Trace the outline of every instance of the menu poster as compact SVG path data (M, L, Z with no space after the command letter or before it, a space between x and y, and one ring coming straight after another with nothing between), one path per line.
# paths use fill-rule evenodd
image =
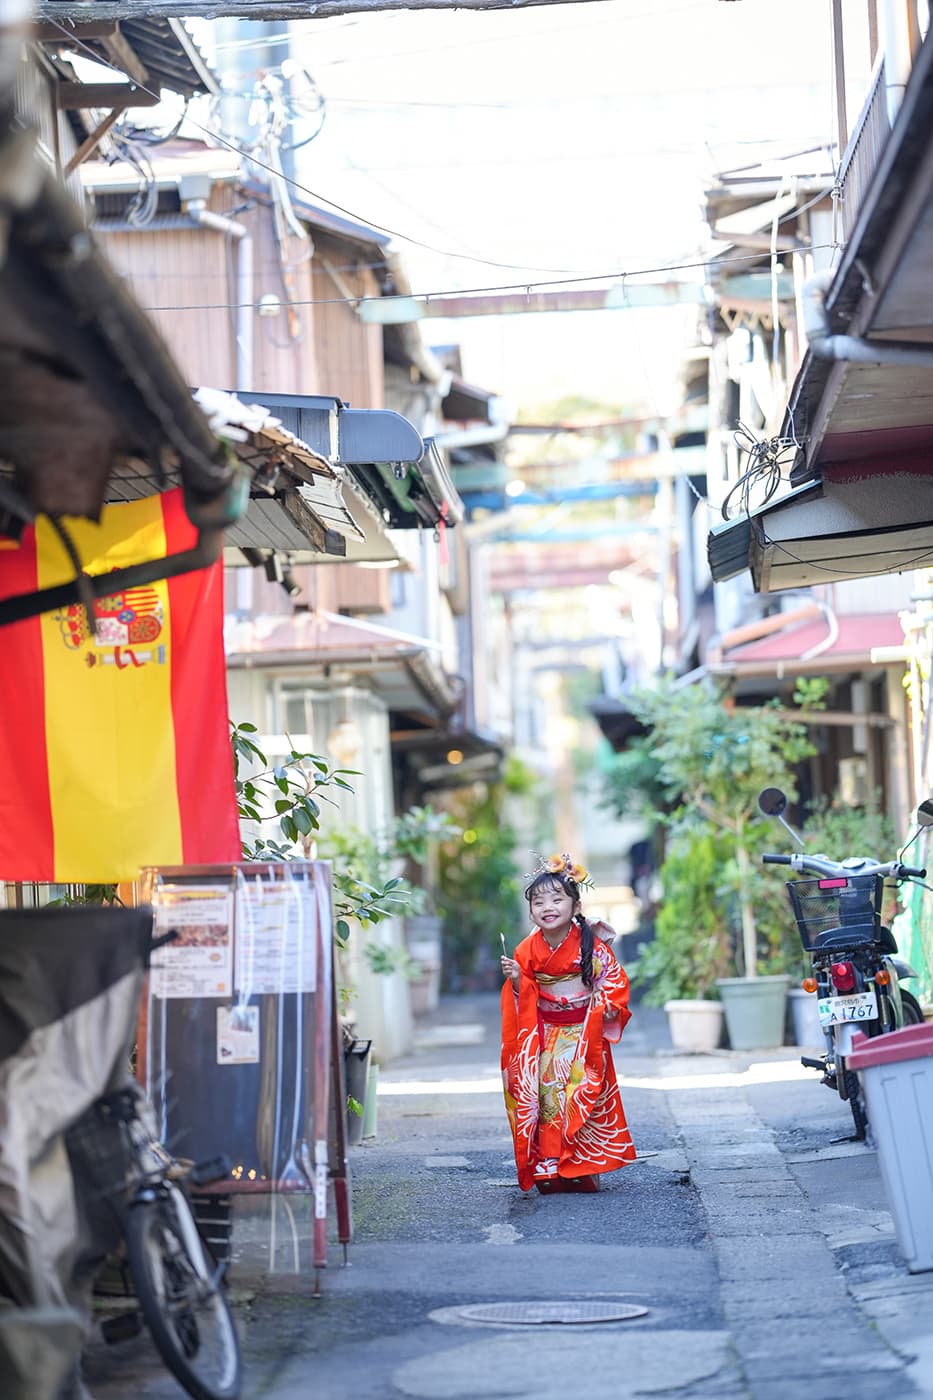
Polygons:
M314 886L309 880L290 878L278 881L248 880L239 885L237 895L236 986L243 995L312 992L316 989L317 955L317 913Z
M153 903L156 938L174 929L178 936L152 954L150 984L152 996L164 998L229 997L232 993L232 893L229 888L213 885L164 885L157 886L153 894Z

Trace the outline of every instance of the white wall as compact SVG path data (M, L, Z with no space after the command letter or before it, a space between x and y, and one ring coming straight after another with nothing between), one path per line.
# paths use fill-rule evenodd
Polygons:
M334 765L361 770L352 793L326 789L334 804L322 801L322 829L354 826L378 836L388 832L394 815L388 721L388 713L380 698L361 687L345 686L336 691L323 689L321 674L303 676L293 668L286 672L267 672L260 669L228 672L229 713L238 722L248 721L257 725L256 743L272 762L284 758L290 750L289 737L296 747L317 753ZM338 983L352 990L346 1009L361 1038L372 1039L374 1057L384 1062L407 1052L412 1045L413 1025L407 980L400 974L374 974L363 951L369 942L400 953L404 946L404 927L400 919L390 919L365 931L354 921L348 951L339 958ZM303 688L308 696L306 733L285 735L287 698ZM330 753L328 743L342 719L352 721L359 742L356 752ZM275 835L274 822L263 826L268 835Z

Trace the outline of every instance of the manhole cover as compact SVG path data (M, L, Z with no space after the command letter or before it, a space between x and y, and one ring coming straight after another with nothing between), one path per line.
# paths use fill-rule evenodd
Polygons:
M606 1323L630 1320L647 1315L648 1309L644 1306L614 1302L564 1301L535 1301L527 1302L497 1303L465 1306L456 1309L456 1315L466 1321L496 1325L545 1325Z

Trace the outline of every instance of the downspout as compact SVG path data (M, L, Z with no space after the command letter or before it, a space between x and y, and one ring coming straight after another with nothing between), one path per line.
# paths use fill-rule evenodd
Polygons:
M808 661L813 659L832 648L839 636L839 630L838 621L835 613L829 605L824 603L817 603L816 606L822 611L827 623L828 631L826 637L802 653L800 657L800 661Z
M881 44L884 54L887 115L892 126L902 103L907 83L920 41L919 26L917 22L916 0L882 0L880 11Z
M810 352L819 359L850 362L882 366L913 366L933 369L933 346L889 342L873 342L864 338L832 333L825 301L826 293L834 275L831 270L824 270L814 275L804 284L802 298L804 328Z
M182 199L182 210L198 225L220 232L234 240L237 252L236 293L237 297L236 334L236 380L235 387L237 391L254 389L253 349L254 278L253 263L253 240L245 224L208 209L206 198Z

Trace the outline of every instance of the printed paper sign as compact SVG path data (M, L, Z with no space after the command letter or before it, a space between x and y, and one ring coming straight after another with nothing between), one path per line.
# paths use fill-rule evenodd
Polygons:
M260 1058L259 1023L259 1006L254 1006L217 1007L217 1064L229 1065L258 1063Z
M308 880L286 879L278 882L249 881L239 887L237 897L236 980L237 990L246 996L314 991L316 987L317 915L314 887Z
M229 890L218 886L164 885L156 888L153 898L156 937L175 929L178 936L153 954L151 968L151 995L162 998L227 997L232 996L232 895Z

